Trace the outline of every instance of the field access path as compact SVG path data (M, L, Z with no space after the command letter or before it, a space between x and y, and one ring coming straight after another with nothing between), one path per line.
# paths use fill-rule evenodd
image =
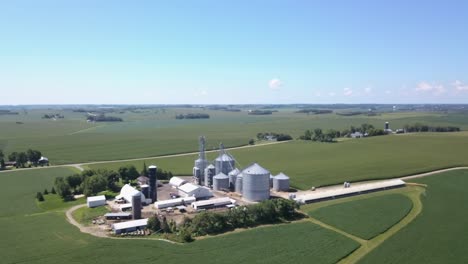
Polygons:
M165 155L149 157L140 158L122 159L117 160L99 161L80 163L65 164L59 165L55 165L43 167L21 168L16 169L12 170L6 170L0 171L0 173L25 170L45 169L50 168L67 167L71 167L82 171L85 169L81 166L108 163L126 162L143 160L158 159L185 156L195 155L199 153L198 151L194 152L191 152L176 154ZM291 141L289 140L285 141L280 141L264 143L256 145L248 145L236 147L229 148L225 148L225 150L231 150L260 147L272 145L286 143ZM209 153L218 152L218 148L217 150L213 150L205 151L205 153Z

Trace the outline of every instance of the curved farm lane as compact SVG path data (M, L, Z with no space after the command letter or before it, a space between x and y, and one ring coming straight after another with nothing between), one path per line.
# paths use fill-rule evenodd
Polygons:
M173 244L182 244L176 242L164 239L152 238L143 238L133 237L129 238L123 237L114 237L110 236L103 230L99 230L95 228L89 227L87 227L79 223L74 219L72 215L74 211L80 208L87 206L86 204L79 204L81 205L77 205L70 208L66 211L66 215L67 221L78 228L82 233L86 233L94 236L102 238L115 239L129 239L136 240L134 239L143 240L154 240L166 242Z
M0 173L11 172L25 170L45 169L50 168L68 167L72 167L82 171L84 170L83 165L101 164L106 163L112 163L123 162L156 159L169 158L173 157L188 156L197 154L200 152L192 152L177 154L163 155L159 156L139 158L123 159L117 160L99 161L80 163L67 164L47 166L45 167L20 168L12 170L6 170L0 171ZM235 150L239 149L252 148L285 143L292 141L288 140L286 141L272 142L255 145L248 145L236 147L228 148L224 150ZM204 153L210 153L220 151L218 150L209 150Z

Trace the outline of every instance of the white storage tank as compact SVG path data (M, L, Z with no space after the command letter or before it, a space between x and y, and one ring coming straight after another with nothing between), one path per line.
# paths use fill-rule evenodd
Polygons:
M279 174L273 177L273 190L277 191L285 192L289 191L289 186L290 178L286 175L282 173Z
M229 177L223 173L220 173L213 177L213 190L218 191L225 190L229 189Z
M249 166L242 171L243 176L242 183L242 193L244 198L250 201L261 201L266 200L270 198L270 172L256 163Z
M240 173L240 170L236 168L236 169L233 170L229 172L228 177L229 175L229 187L233 192L235 189L237 175Z
M242 194L243 180L243 175L244 174L240 173L236 176L235 191L236 192L240 194Z

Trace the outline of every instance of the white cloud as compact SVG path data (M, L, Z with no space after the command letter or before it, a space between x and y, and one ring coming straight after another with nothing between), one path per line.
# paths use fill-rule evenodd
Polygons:
M468 85L458 80L457 80L453 82L452 85L455 89L456 91L460 92L464 91L468 91Z
M344 88L343 90L343 94L346 96L351 96L353 94L353 90L350 88Z
M208 95L208 94L207 90L198 90L195 92L195 96L197 97L204 96Z
M372 92L373 88L369 86L365 88L364 91L366 94L370 94Z
M269 89L276 90L282 87L283 86L283 82L278 78L274 78L272 79L268 82L268 86L271 88Z
M432 94L437 96L438 95L445 93L446 90L444 86L440 84L434 83L430 83L423 81L419 83L418 82L417 86L415 90L418 92L431 92Z

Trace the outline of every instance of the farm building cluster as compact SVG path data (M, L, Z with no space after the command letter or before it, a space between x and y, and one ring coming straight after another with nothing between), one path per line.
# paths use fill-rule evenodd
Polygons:
M274 176L266 169L257 163L253 163L241 169L238 163L231 154L227 152L221 143L218 157L212 162L207 159L205 151L205 138L200 136L199 143L200 147L198 158L194 161L193 176L185 177L172 177L168 183L162 183L157 181L157 167L153 165L148 167L148 177L141 176L137 180L139 187L137 188L127 184L122 187L119 195L114 200L107 202L113 211L103 216L115 234L126 233L144 229L147 224L148 218L156 214L161 214L177 222L201 211L210 209L223 210L228 210L239 205L243 205L268 200L272 196L287 199L292 199L301 204L321 201L385 189L404 186L404 182L400 180L392 180L385 182L353 186L349 183L345 183L343 187L332 189L301 191L290 190L290 178L282 172ZM106 201L104 196L88 197L88 206L92 207L104 205Z

